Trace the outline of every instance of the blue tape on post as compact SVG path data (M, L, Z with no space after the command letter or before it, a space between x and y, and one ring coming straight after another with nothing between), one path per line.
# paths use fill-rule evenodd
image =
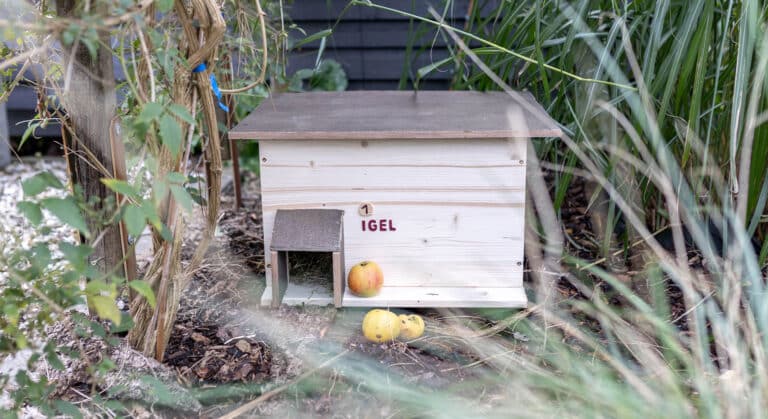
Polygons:
M210 73L210 81L212 90L215 96L218 100L218 105L224 112L229 112L229 108L221 102L222 94L218 86L214 73ZM206 63L201 63L192 70L193 73L198 73L202 72L206 70Z
M203 62L202 62L192 70L193 73L197 73L202 72L206 70L206 64Z
M211 73L210 76L210 80L212 89L214 94L218 100L218 105L223 111L228 112L229 112L229 108L225 105L223 104L221 100L222 98L222 94L217 84L215 77L213 73Z

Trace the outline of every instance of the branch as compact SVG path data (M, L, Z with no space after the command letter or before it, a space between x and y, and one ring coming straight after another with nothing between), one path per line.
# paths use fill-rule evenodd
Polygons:
M263 11L259 0L255 0L261 30L262 44L262 48L263 52L262 57L262 66L260 75L255 81L243 87L230 89L220 89L221 92L227 94L232 94L241 93L263 84L266 78L266 73L268 58L268 50L265 18L266 14Z
M30 59L36 55L43 52L47 51L54 38L49 38L44 41L43 44L38 47L15 56L16 57L11 58L0 63L0 71L2 71L28 59Z

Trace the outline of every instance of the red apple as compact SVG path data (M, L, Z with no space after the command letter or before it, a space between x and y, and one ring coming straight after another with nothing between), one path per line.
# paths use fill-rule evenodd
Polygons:
M375 262L369 261L363 261L353 266L350 270L348 276L348 285L350 292L359 297L373 297L379 293L383 284L383 274L381 269Z

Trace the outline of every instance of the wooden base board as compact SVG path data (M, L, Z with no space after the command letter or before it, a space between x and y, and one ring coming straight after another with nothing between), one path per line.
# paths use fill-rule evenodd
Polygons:
M334 304L333 294L328 291L327 288L320 286L314 286L295 284L289 282L282 300L282 304L291 305L302 305L306 304L311 305L326 306L324 305ZM261 302L262 306L270 306L273 300L272 287L268 286L264 291Z
M341 307L400 307L404 308L427 307L464 307L487 308L527 308L528 301L523 287L493 288L459 287L384 287L378 296L367 298L356 297L346 290ZM333 295L321 289L293 284L289 284L282 302L288 305L299 305L303 304L324 305L333 304ZM262 305L270 305L272 301L272 294L269 286L265 291L262 298Z
M528 300L522 287L489 288L461 287L383 287L379 295L368 298L357 297L346 291L343 301L342 306L347 307L480 307L489 308L493 307L522 308L527 307Z

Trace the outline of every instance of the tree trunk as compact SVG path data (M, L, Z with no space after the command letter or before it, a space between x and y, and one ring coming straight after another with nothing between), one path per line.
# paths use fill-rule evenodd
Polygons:
M92 56L85 44L77 40L67 47L63 42L64 88L60 98L68 116L65 129L69 141L67 157L70 161L72 184L80 187L87 198L98 197L97 208L105 208L109 201L115 202L116 196L101 182L101 178L114 177L118 172L114 167L125 168L121 140L112 136L111 124L116 112L116 97L112 53L106 46L111 42L107 33L101 33L96 54ZM88 226L94 237L105 234L95 247L91 259L102 273L116 268L114 275L128 277L124 258L127 249L118 223L104 226L99 216L87 218ZM75 0L58 0L56 4L57 14L62 17L78 17L82 12L82 2ZM93 8L103 7L94 2Z

